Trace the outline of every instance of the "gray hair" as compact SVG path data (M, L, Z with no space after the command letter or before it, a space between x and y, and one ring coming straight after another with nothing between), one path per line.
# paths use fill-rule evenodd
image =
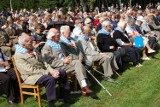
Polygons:
M107 20L102 23L102 27L104 28L109 25L112 25L110 21Z
M128 24L135 23L135 20L133 18L129 18L127 22Z
M26 36L29 36L25 33L23 33L19 36L18 41L19 45L23 46L26 42Z
M48 33L46 38L49 39L53 39L51 38L56 35L55 34L54 32L50 32Z
M68 29L69 29L71 28L67 25L63 25L65 26L61 26L60 31L61 34L67 30Z

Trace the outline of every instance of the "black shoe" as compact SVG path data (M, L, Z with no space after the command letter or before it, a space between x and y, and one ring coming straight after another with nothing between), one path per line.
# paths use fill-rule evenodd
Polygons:
M99 97L97 95L93 94L93 92L88 93L83 91L82 92L82 96L90 97L90 98L94 99L99 100Z
M48 103L48 107L57 107L54 105L54 101L49 101Z
M48 107L57 107L54 105L48 105Z
M74 104L76 102L74 100L70 99L64 99L64 102L70 104Z
M8 100L8 103L12 105L16 105L16 102L12 101L13 100Z

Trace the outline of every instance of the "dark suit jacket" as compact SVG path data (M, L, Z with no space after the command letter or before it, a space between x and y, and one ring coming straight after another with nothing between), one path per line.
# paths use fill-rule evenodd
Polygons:
M116 39L120 39L125 43L130 43L129 39L121 32L117 30L115 30L113 34L113 38L116 42Z
M76 43L76 47L70 46L64 42L60 40L60 45L64 55L67 57L67 56L71 56L73 60L78 60L79 59L79 55L83 55L82 54L78 46L77 45Z
M113 46L117 47L117 44L116 43L111 36L112 35L108 35L100 33L100 34L97 35L97 42L98 48L99 48L101 52L113 52L114 50L115 49L111 49L108 47Z

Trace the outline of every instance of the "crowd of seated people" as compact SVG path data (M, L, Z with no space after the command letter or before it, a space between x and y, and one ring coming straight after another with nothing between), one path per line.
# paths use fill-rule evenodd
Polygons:
M103 70L103 79L108 82L116 82L112 77L114 71L121 71L124 64L123 57L128 56L133 64L133 67L142 67L144 63L140 63L140 60L146 60L144 61L153 60L149 57L151 53L155 53L159 42L160 44L160 13L159 8L147 8L143 10L137 10L137 8L132 7L126 8L122 7L120 10L116 9L100 12L96 10L92 12L80 11L74 11L68 10L68 13L62 13L62 11L56 10L49 12L47 10L40 9L36 12L25 9L19 11L11 11L6 14L3 12L1 13L0 22L0 84L5 88L1 90L6 92L7 100L10 104L15 104L19 96L17 79L13 69L9 64L11 63L11 58L14 57L17 68L21 75L21 77L25 84L36 85L36 84L43 85L46 90L46 94L48 102L48 107L55 107L56 95L56 90L55 88L57 80L60 88L60 99L65 103L75 103L69 98L70 90L70 85L67 76L70 74L74 74L79 84L83 96L87 96L94 99L98 99L98 97L91 88L92 84L90 82L90 78L88 78L86 70L91 70L95 62L102 66ZM135 38L139 36L142 38L143 47L136 47Z

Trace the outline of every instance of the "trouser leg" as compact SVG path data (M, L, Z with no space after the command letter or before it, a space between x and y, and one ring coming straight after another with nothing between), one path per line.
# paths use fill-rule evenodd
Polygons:
M2 89L5 93L7 95L7 99L13 101L15 98L14 90L12 82L11 84L12 81L10 77L7 73L0 73L0 78L1 76L0 80L2 83L2 88L1 86Z
M48 101L51 101L56 100L56 87L55 89L56 85L55 86L56 82L55 78L50 75L45 75L38 79L37 83L36 81L36 84L43 85L44 85L46 89L46 93Z
M124 47L126 51L126 53L129 53L130 58L133 63L134 66L138 64L139 62L139 53L138 49L134 48L135 47L126 46ZM138 52L137 53L137 51L138 51Z
M18 98L20 95L19 86L17 78L14 70L13 69L9 69L7 72L9 76L10 75L12 81L13 87L14 88L15 98Z
M68 81L66 72L64 70L60 69L59 72L60 72L60 76L58 80L59 82L59 86L67 90L71 90L70 89Z
M78 60L73 60L70 64L63 66L62 69L64 69L67 73L68 74L74 72L80 86L82 87L81 81L85 79L87 79L87 77L86 73L85 68L82 63Z
M102 65L105 77L106 76L107 77L111 77L111 76L113 73L112 69L111 64L112 57L106 54L104 55L106 56L94 56L92 57L92 61L95 62L95 61Z

